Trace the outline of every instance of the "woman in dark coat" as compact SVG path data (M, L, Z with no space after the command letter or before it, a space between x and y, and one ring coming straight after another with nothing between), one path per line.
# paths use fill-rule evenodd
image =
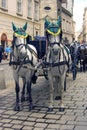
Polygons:
M1 44L0 47L0 63L2 60L4 50Z

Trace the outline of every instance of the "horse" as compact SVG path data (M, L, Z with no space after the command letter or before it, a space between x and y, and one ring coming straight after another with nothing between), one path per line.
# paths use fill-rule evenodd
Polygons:
M77 68L78 62L78 48L79 46L77 42L75 41L73 41L70 45L70 49L69 47L71 56L72 64L71 70L73 75L73 80L77 79L76 78L77 72L78 66Z
M45 19L45 30L47 38L48 44L49 44L46 57L46 61L48 65L48 76L50 87L50 100L48 108L48 111L53 111L53 107L54 93L55 91L55 99L60 100L59 112L60 111L64 111L65 107L63 103L63 98L64 84L66 77L66 73L68 69L69 58L67 53L64 47L61 43L62 35L62 31L60 26L61 24L61 18L60 16L56 22L51 22L47 19Z
M26 33L27 25L27 21L24 26L19 28L15 26L15 25L12 21L13 35L12 48L12 52L10 58L10 65L12 65L13 71L13 75L15 83L16 100L16 102L14 108L15 111L19 111L20 109L19 98L20 100L19 94L20 90L19 83L19 78L22 78L23 84L23 86L21 96L21 101L24 101L25 99L25 87L27 90L29 106L29 110L32 110L33 108L32 98L31 93L32 77L34 76L35 72L35 65L36 65L38 61L36 48L32 45L29 45L27 42L28 34Z

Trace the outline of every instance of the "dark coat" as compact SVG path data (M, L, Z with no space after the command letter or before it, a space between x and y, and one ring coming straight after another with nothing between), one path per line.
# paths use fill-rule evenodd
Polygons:
M1 44L0 47L0 62L1 62L3 55L2 55L4 51L3 47L2 46Z

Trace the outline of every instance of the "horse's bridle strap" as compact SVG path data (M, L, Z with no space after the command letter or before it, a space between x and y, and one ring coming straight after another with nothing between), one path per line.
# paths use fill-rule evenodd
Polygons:
M26 44L18 44L20 45L16 45L16 47L24 46Z

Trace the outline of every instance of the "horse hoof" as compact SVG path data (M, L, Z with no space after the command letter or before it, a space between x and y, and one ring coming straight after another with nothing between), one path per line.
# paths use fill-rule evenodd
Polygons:
M27 98L24 100L28 101L29 99L29 97L25 97Z
M65 110L65 108L61 107L59 108L59 112L64 112Z
M29 106L29 111L33 110L34 108L34 106L32 105Z
M14 111L20 111L20 106L18 105L14 107Z
M57 96L56 95L55 100L61 100L61 96Z
M53 110L53 108L48 108L48 112L52 112Z
M25 97L21 97L21 102L24 102L25 101Z

